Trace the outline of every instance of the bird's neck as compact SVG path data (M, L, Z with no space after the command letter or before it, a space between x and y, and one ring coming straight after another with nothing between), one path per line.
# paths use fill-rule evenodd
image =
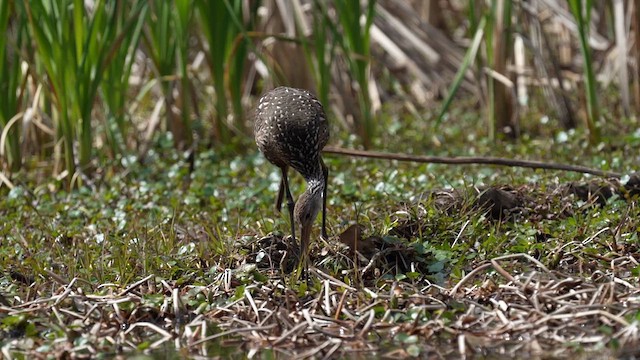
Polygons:
M324 181L322 174L320 172L320 176L307 179L307 187L306 192L310 194L311 195L318 195L323 193L324 187L325 186Z
M310 162L314 166L307 168L306 173L302 173L304 178L308 185L307 188L310 190L316 190L318 187L321 191L324 186L324 177L320 158L316 158L316 159Z

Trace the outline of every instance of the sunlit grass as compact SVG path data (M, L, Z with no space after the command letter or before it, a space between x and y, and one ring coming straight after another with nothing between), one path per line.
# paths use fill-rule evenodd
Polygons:
M569 7L576 21L581 53L584 61L583 70L585 82L585 87L587 114L587 123L592 143L597 143L600 139L600 130L598 129L600 118L600 110L596 86L595 71L590 47L588 41L590 30L592 6L592 1L588 0L583 1L579 0L569 0Z
M174 266L183 268L194 262L210 267L235 250L238 238L264 236L273 231L286 233L288 218L274 211L273 202L279 179L277 172L254 151L239 156L227 151L207 151L196 158L195 173L189 174L189 164L175 154L170 146L153 150L145 166L131 164L126 174L111 177L104 182L94 184L96 191L85 188L72 192L49 192L48 187L37 187L34 193L26 190L34 188L28 180L6 194L4 211L5 223L14 223L16 227L4 227L3 236L12 243L13 255L4 258L3 268L31 266L35 269L49 268L53 259L67 277L82 276L102 282L115 281L125 284L137 276L148 273L170 275ZM410 204L430 190L440 188L460 188L496 184L509 184L515 186L532 182L547 186L578 178L578 175L516 169L485 168L473 166L457 167L377 161L367 161L327 157L332 172L329 199L332 216L329 223L331 234L336 235L355 222L366 223L367 233L383 236L391 227L388 215L403 208L397 204ZM452 242L452 234L468 219L479 227L482 223L480 214L471 211L468 218L450 218L441 214L433 219L442 225L447 224L449 231L436 228L427 237L447 235L439 241ZM624 160L628 150L622 149L615 152L602 153L585 162L626 172L633 167ZM468 153L473 149L449 143L449 147L433 153L458 154ZM526 155L528 147L540 151L542 143L529 141L510 150ZM553 154L553 161L576 162L574 151ZM475 146L472 152L491 154L490 144ZM569 139L571 148L581 147L582 139L578 136ZM302 180L294 178L294 192L298 195L302 188ZM48 248L43 244L53 244L54 254L46 254ZM496 255L497 248L492 248L487 257ZM166 259L177 261L183 265L172 265Z
M9 22L12 12L13 3L4 0L0 5L0 32L6 35L0 39L0 92L6 95L0 97L0 126L2 130L0 138L0 154L6 154L7 164L14 171L19 170L23 161L20 141L20 129L18 120L22 116L18 112L20 99L24 93L21 64L19 52L26 35L26 30L24 26L17 27L13 32L9 32ZM24 15L19 15L17 21L24 21Z
M118 49L124 36L134 36L135 32L128 30L134 27L140 8L125 10L121 7L101 1L96 3L89 17L82 1L67 0L62 2L36 3L21 3L22 12L28 15L28 23L32 39L35 43L37 56L31 66L42 80L47 79L49 100L54 106L55 111L52 117L56 123L56 140L62 142L64 149L65 168L68 172L69 183L77 179L76 166L81 172L92 173L90 163L94 159L93 108L105 70L109 63L112 53ZM126 25L117 28L118 19Z
M223 340L251 337L261 348L268 344L308 349L304 334L326 335L307 319L318 315L331 326L344 326L325 343L349 352L349 330L360 346L407 351L410 356L424 355L421 339L442 341L442 349L455 351L455 336L480 333L470 327L478 310L487 316L503 311L501 298L491 298L494 289L516 288L495 263L518 278L544 267L574 277L584 284L600 286L593 274L625 278L625 289L637 289L638 200L619 193L598 205L566 191L571 182L594 179L578 174L525 169L421 164L324 156L329 169L329 242L321 241L316 227L310 256L316 271L302 282L287 264L288 216L273 207L281 174L258 153L250 132L250 105L265 79L247 78L248 60L262 59L255 42L286 41L303 46L307 64L327 111L335 99L332 90L335 59L346 63L349 74L342 74L355 92L363 115L357 135L330 115L333 144L354 147L363 144L387 151L447 156L489 155L577 164L628 174L635 171L640 134L634 119L624 118L602 129L602 143L589 143L593 128L559 131L539 101L524 111L523 136L513 143L489 136L497 129L477 126L487 112L492 119L502 104L492 97L489 113L475 99L462 100L454 95L483 49L487 60L478 67L495 68L495 16L512 17L510 12L468 13L472 31L468 52L438 114L404 106L408 100L387 95L381 114L372 117L368 96L371 59L370 34L376 1L313 1L307 9L314 33L304 39L252 33L260 3L229 0L210 2L194 0L123 3L68 1L17 4L17 36L0 39L0 77L9 95L0 101L0 123L7 140L4 153L12 172L0 185L0 350L17 356L83 354L104 350L115 357L124 350L157 353L159 340L184 357L191 355L213 356L223 349L207 352L205 345L219 347L218 339L202 340L229 329ZM26 101L32 84L46 85L43 100L35 101L38 129L54 126L51 138L26 137L8 119ZM475 202L486 186L507 186L526 201L507 219L495 219ZM362 255L355 254L339 236L354 223L363 226ZM131 114L129 105L149 92L165 102L164 111L149 115L154 104L143 103ZM603 341L593 348L616 350L615 324L602 322ZM206 84L195 83L194 58L205 57L211 74ZM6 29L15 3L0 4L0 29ZM43 148L34 156L21 153L23 144L36 139ZM210 128L202 124L199 105L215 120ZM291 178L295 197L303 191L303 179ZM232 344L233 352L250 350L246 341ZM158 116L167 116L164 126L148 129ZM449 291L465 280L464 295ZM621 323L634 324L638 317L628 313ZM621 258L636 267L615 268ZM139 83L132 81L133 68L150 68L135 74ZM65 173L55 158L65 156ZM35 49L24 49L29 34ZM155 332L131 328L154 325ZM505 255L518 255L515 261L503 262ZM608 304L601 311L612 311L619 304ZM581 351L580 346L571 345L563 350ZM633 312L634 297L624 308ZM469 276L487 264L494 267ZM149 146L140 158L140 144ZM531 291L520 299L534 299ZM589 56L584 37L584 58ZM450 201L442 204L439 193Z
M341 26L341 32L343 36L338 36L336 32L333 37L340 45L345 54L344 58L347 62L352 77L357 87L352 90L356 94L360 108L361 116L357 123L357 130L365 148L370 147L372 141L375 137L376 125L374 121L369 94L370 72L371 61L370 57L371 49L371 38L370 31L375 14L376 0L368 0L363 7L359 1L335 0L334 4L339 22Z
M3 189L0 211L0 226L0 257L2 296L9 301L33 300L29 288L36 287L40 296L53 296L56 287L75 281L73 288L95 296L115 296L143 279L142 304L123 299L118 308L125 314L162 313L170 303L174 311L209 315L249 296L259 298L272 277L280 278L290 293L301 298L321 296L327 285L321 276L313 274L308 282L301 282L277 263L270 268L255 265L272 254L252 251L263 237L275 234L265 245L287 234L288 217L275 211L273 203L279 179L278 171L260 155L249 138L244 145L245 151L239 153L232 148L199 151L193 172L189 173L189 163L176 153L170 138L160 136L143 164L130 163L126 172L114 172L102 181L68 192L59 189L63 184L53 182L39 186L42 179L28 177L13 190ZM393 315L384 322L396 325L422 323L445 316L453 321L464 314L464 307L415 313L415 308L405 305L409 295L427 296L419 290L432 285L451 288L479 266L496 257L511 254L527 254L553 270L575 269L566 256L603 269L611 265L597 256L609 257L610 246L632 246L638 240L635 234L637 210L631 203L614 197L603 207L552 195L554 187L580 179L579 175L505 168L464 167L361 160L325 156L331 171L329 190L329 242L319 241L319 225L315 232L311 258L317 269L358 290L359 296L344 306L379 302L374 319L379 322L389 310ZM534 211L515 214L514 221L492 220L486 212L474 206L476 187L501 184L521 189L538 205L527 204ZM619 172L632 169L626 147L592 156L576 158L587 139L586 133L566 136L564 150L553 154L554 161L577 162L592 166L607 164ZM338 235L355 222L363 225L365 238L373 237L377 247L362 250L383 253L385 261L395 261L395 266L376 266L377 272L360 273L368 264L356 261L338 240ZM12 316L0 326L0 330L41 341L42 330L52 320L32 315L21 318ZM490 153L494 146L490 142L471 145L455 133L448 139L448 147L431 150L435 154ZM452 188L467 197L452 209L443 208L428 194L434 190ZM549 142L527 141L519 144L503 143L505 149L518 155L554 147ZM407 128L388 147L400 148L426 131ZM502 281L491 271L484 276L465 280L478 287L483 280ZM285 290L275 287L269 295L275 302L285 297ZM292 190L297 196L304 187L302 179L294 177ZM402 286L404 293L385 297L390 285ZM231 288L213 296L209 289L223 285ZM387 339L390 348L403 345L402 339ZM168 287L182 295L176 306ZM364 289L384 289L375 297ZM513 264L522 272L528 266L522 262ZM138 352L150 345L140 341ZM460 132L470 128L461 120ZM63 329L51 338L65 337Z

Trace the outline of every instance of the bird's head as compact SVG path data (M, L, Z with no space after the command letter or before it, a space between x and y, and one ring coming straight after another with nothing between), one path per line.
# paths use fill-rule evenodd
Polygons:
M301 238L302 250L305 251L308 247L312 226L322 206L323 186L312 187L311 185L299 198L295 204L294 213L294 219L301 227Z

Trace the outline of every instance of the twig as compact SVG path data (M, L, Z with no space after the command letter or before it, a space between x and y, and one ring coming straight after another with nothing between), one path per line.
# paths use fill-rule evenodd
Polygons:
M416 155L359 150L333 147L325 147L323 152L329 154L334 154L368 158L403 161L422 163L430 163L454 165L473 164L478 164L539 169L567 171L592 175L609 178L621 178L622 174L614 172L610 172L581 166L555 163L549 163L538 161L513 159L494 157L447 157Z
M274 346L277 345L283 341L287 339L289 339L299 332L304 330L310 325L306 322L300 322L292 328L283 333L283 334L270 345Z
M536 321L534 325L540 325L547 322L551 320L556 320L575 319L583 317L594 316L599 316L604 317L616 322L621 325L626 327L630 325L624 318L602 310L592 310L576 313L572 313L552 315L546 316Z
M57 300L55 301L53 305L57 305L62 301L73 291L73 287L75 284L77 280L77 278L74 278L66 287L64 292L61 295L57 296Z
M354 292L358 291L356 289L341 281L323 272L316 268L312 268L309 270L313 273L330 281L334 284L341 287Z
M223 337L231 335L238 333L246 332L259 331L270 330L278 326L277 322L266 326L261 326L242 328L238 328L222 332L203 338L192 343L186 345L187 348L193 347L200 344L213 340L217 338Z
M478 273L492 266L492 264L490 263L485 263L477 267L470 272L463 278L449 291L449 295L454 297L460 287L467 281Z
M155 275L152 274L132 284L118 294L117 293L117 297L121 297L127 294L133 290L146 282L155 276Z

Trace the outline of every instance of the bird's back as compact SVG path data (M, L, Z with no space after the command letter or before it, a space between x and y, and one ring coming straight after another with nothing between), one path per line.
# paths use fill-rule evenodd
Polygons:
M255 115L255 137L257 145L269 161L280 167L287 165L292 167L305 176L317 170L317 159L322 149L328 141L329 137L328 123L322 106L316 97L306 90L284 87L278 87L265 94L259 101Z

